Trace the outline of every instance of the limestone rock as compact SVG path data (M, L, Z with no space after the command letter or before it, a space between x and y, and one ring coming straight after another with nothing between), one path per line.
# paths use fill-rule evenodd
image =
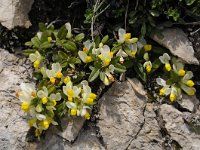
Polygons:
M179 111L172 106L171 105L163 104L160 108L160 114L163 119L163 120L165 123L165 127L167 131L171 138L172 139L178 143L182 148L184 150L199 150L200 148L200 135L199 135L192 131L188 125L189 124L186 124L183 117L183 113Z
M14 28L16 26L20 26L29 27L31 24L28 18L28 14L31 8L33 1L34 0L1 0L0 3L0 23L7 28L10 29Z
M31 149L29 148L32 147L32 150L105 150L105 149L100 143L96 136L94 129L91 127L88 128L90 129L87 129L80 133L80 134L74 143L69 143L71 142L67 141L61 137L52 133L50 130L45 137L45 139L42 139L38 145L34 144L36 145L32 146L31 143L28 147L27 145L27 149Z
M153 104L147 103L144 114L145 120L143 125L140 131L136 137L133 140L128 148L130 150L142 150L140 149L147 150L160 150L164 149L162 147L163 140L160 131L161 130L158 123L156 119L156 115L153 109Z
M155 34L151 36L153 40L154 40L160 44L161 45L165 47L170 50L170 51L173 55L177 56L187 63L190 64L194 64L198 65L199 63L199 61L194 56L194 50L192 44L188 39L186 35L181 29L177 28L166 28L160 33L165 37L161 38L159 37Z
M177 102L182 106L182 107L190 111L190 112L194 112L197 108L195 107L198 106L199 102L199 100L195 97L197 96L192 96L192 97L185 94L183 94L183 96L181 100Z
M100 132L106 145L107 149L114 149L118 150L118 149L122 150L128 148L132 141L138 134L145 122L144 112L145 108L145 103L147 100L146 96L143 92L143 89L138 86L134 86L132 85L136 85L140 82L135 82L131 80L130 80L120 83L114 83L107 93L106 92L100 100L99 101L103 103L101 103L99 115L100 115L98 124L96 125L100 128Z
M64 139L70 142L73 142L77 137L79 133L82 128L85 121L86 120L82 117L80 117L74 118L66 117L62 119L61 122L62 127L63 131L62 132L60 131L55 127L52 128L52 131L53 133L58 135Z
M30 82L28 78L31 77L32 72L31 65L30 65L28 60L17 57L12 54L11 54L4 50L0 49L0 63L1 67L0 76L0 127L0 149L9 150L20 150L24 149L26 143L25 140L26 135L29 128L26 122L26 118L27 118L25 114L20 108L20 102L15 96L15 92L20 89L19 88L19 84L22 82Z

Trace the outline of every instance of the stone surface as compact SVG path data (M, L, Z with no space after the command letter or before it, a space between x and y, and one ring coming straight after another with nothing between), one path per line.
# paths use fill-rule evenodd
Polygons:
M30 144L25 148L29 150L31 149L34 150L105 150L105 149L100 143L96 136L95 131L92 127L88 127L90 128L86 129L82 132L80 134L74 143L70 143L70 142L65 140L61 137L52 133L53 132L48 132L44 139L41 140L39 144L35 145Z
M152 109L154 108L150 105L146 105L147 98L146 93L143 89L142 85L139 81L135 79L131 80L120 83L115 82L106 94L99 100L102 101L100 108L99 116L100 114L100 119L97 125L100 129L100 133L106 146L108 150L114 149L118 150L133 149L161 149L161 142L160 138L159 127L155 119L155 114ZM152 143L153 140L157 141L157 143Z
M173 55L177 56L187 63L190 64L194 64L198 65L199 63L199 61L194 56L194 50L192 44L188 39L187 36L181 29L177 28L166 28L160 33L165 37L161 38L156 35L157 34L152 35L152 39L159 43L161 45L165 47L170 50L170 51Z
M191 131L187 123L186 124L183 118L183 113L179 111L172 106L171 105L163 104L160 108L160 114L162 118L165 123L165 128L170 136L172 140L176 141L181 147L184 150L199 150L200 148L200 135L196 134L195 132Z
M147 103L144 114L145 119L144 124L141 128L140 132L138 134L133 140L128 148L130 150L161 150L163 149L162 146L163 141L162 136L160 132L160 128L158 123L156 119L156 115L153 109L154 108L153 104Z
M9 29L11 29L16 26L20 26L29 27L31 24L28 18L28 14L31 8L33 1L34 0L1 0L0 3L0 23L4 26Z
M192 97L185 94L183 94L183 96L181 100L177 102L182 106L182 107L190 111L190 112L194 112L197 108L195 107L199 105L199 100L195 97L197 96L192 96Z
M83 117L72 118L66 117L65 118L61 120L61 121L63 132L59 131L56 127L53 127L52 130L53 133L58 135L64 139L70 142L73 142L77 137L84 124L85 120Z
M28 61L25 59L20 58L8 53L7 51L0 49L0 63L1 67L0 72L0 123L0 149L9 150L20 150L24 149L26 143L25 140L26 135L29 128L26 122L26 118L27 118L25 114L20 108L20 102L15 96L15 92L20 89L19 88L19 84L22 82L28 82L31 75L32 70Z

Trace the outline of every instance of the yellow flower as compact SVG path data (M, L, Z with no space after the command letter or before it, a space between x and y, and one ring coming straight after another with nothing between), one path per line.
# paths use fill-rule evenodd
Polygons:
M170 101L173 102L176 100L176 95L172 93L170 95Z
M90 115L87 111L86 114L84 116L85 119L89 120L90 119Z
M113 54L115 53L111 52L110 53L110 57L113 58Z
M34 91L32 91L31 96L36 97L36 92Z
M88 49L85 47L83 48L83 52L87 52Z
M38 68L40 64L40 60L36 60L33 65L35 67L33 68Z
M52 40L52 38L50 37L48 37L48 42L51 42Z
M56 106L57 103L55 99L51 102L53 102L53 106Z
M58 78L61 78L63 75L59 70L56 74L57 79Z
M192 90L187 93L189 96L193 96L195 94L195 90Z
M97 56L102 60L102 56L103 57L101 53L100 55Z
M131 53L133 58L134 56L135 58L135 56L137 52L138 51L132 51Z
M110 63L110 59L106 58L107 59L103 60L103 64L106 66L108 66Z
M45 104L47 103L48 99L47 97L43 97L42 99L42 103Z
M171 71L171 65L168 63L165 64L165 68L167 71Z
M192 80L188 80L186 83L189 87L193 87L194 86L194 82Z
M89 63L93 61L91 56L86 56L86 63Z
M184 76L185 74L185 70L181 69L178 71L178 75L180 76Z
M35 124L36 120L34 119L32 119L28 121L28 125L31 127Z
M149 73L150 72L152 67L149 65L146 66L146 71Z
M161 90L160 88L160 92L159 95L162 96L164 95L165 89L163 87Z
M49 128L49 124L50 124L48 120L43 120L43 126L46 130L47 129Z
M38 51L36 51L36 52L29 55L29 59L30 59L32 63L33 61L33 64L34 68L38 68L40 65L42 58L42 57Z
M77 110L74 108L72 108L70 112L71 115L74 116L77 114Z
M21 109L25 111L26 112L30 111L29 110L29 104L27 102L23 102L21 105Z
M64 83L67 84L70 82L71 82L70 77L67 76L66 78L65 76Z
M96 99L97 95L94 93L90 93L89 97L93 99Z
M55 84L55 79L56 78L52 77L51 76L50 81L52 84Z
M147 51L151 51L152 47L153 46L149 44L145 44L144 47L144 49L147 53Z
M94 100L95 99L89 98L88 97L86 103L89 104L93 104Z
M67 89L67 91L66 92L69 97L73 97L74 93L75 92L71 89Z
M126 33L125 36L125 40L127 40L131 38L131 33Z

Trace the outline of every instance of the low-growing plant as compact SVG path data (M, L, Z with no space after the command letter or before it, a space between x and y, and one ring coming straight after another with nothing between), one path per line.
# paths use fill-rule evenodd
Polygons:
M44 23L39 24L40 30L30 41L25 44L31 48L22 52L26 55L28 55L35 69L33 76L36 80L36 88L33 84L23 83L20 86L22 90L16 93L22 103L21 105L21 109L28 113L31 117L28 123L31 127L36 127L35 134L39 138L43 131L48 129L50 125L60 125L60 118L67 116L75 117L80 116L90 120L91 111L94 105L97 101L97 95L91 90L90 83L100 79L103 84L109 85L117 79L117 74L125 73L129 69L133 69L144 84L146 81L146 77L149 76L158 69L163 64L165 65L163 75L164 79L158 78L156 79L158 84L162 86L159 94L162 96L167 96L169 95L171 102L181 99L181 89L189 95L195 95L195 89L193 88L194 82L191 80L193 72L184 70L184 64L178 59L174 57L172 59L164 50L159 50L151 44L148 44L144 38L139 38L131 37L131 33L126 33L126 30L119 28L117 38L110 38L107 35L102 38L99 36L95 37L94 40L86 39L83 33L76 35L72 34L72 29L70 23L67 23L59 29L55 29L53 25L47 26ZM160 56L159 58L154 56Z

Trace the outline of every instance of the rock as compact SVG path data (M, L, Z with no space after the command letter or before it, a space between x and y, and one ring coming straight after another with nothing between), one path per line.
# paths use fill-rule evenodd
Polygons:
M183 94L183 96L181 100L177 102L182 106L182 107L190 111L190 112L194 112L197 108L195 107L198 106L199 102L199 100L195 97L197 96L192 96L192 97L185 94Z
M185 122L183 116L184 116L182 112L179 111L172 106L170 105L164 104L160 106L160 115L163 120L165 123L165 125L164 126L170 136L172 140L176 141L181 147L184 150L199 150L200 148L200 135L193 132L186 122L185 124ZM189 112L189 116L191 115Z
M140 149L147 150L160 150L164 149L162 147L163 140L160 131L161 130L156 119L156 115L153 109L154 108L153 104L151 104L147 103L144 114L145 120L144 124L141 129L137 136L137 137L134 138L130 145L128 149L131 150L142 150Z
M26 118L27 118L25 114L20 108L20 102L15 96L15 92L19 90L19 84L22 82L27 82L30 80L27 78L31 77L32 71L30 63L28 66L28 63L26 59L17 57L12 54L11 54L5 50L0 49L0 63L2 66L0 73L0 127L0 149L9 150L23 150L26 144L25 139L27 132L29 129ZM20 59L20 61L27 65L25 67L18 64Z
M31 25L31 24L28 18L28 14L30 10L33 3L33 0L13 0L1 0L0 3L0 23L7 28L10 29L14 28L16 26L23 26L27 28Z
M55 127L52 128L52 131L53 133L58 135L64 139L70 142L73 142L77 137L84 124L85 120L83 117L72 118L66 117L65 118L61 120L61 123L63 131L62 132L60 131Z
M177 28L166 28L160 33L165 37L161 38L155 34L150 37L161 45L165 47L170 50L170 51L173 55L177 56L183 60L185 62L189 64L192 64L199 65L199 62L195 56L194 58L194 50L192 44L188 39L187 36L181 29Z
M145 120L146 110L145 112L145 107L147 99L146 94L143 89L140 82L136 79L132 80L128 79L130 80L120 83L114 83L107 93L106 92L100 100L101 104L99 114L99 121L97 125L100 129L100 133L106 146L109 150L111 149L122 150L135 148L140 149L144 147L148 148L152 146L148 146L151 138L156 138L154 137L150 137L151 132L145 140L143 135L151 130L151 128ZM151 135L155 134L158 141L157 137L159 137L159 127L155 133L153 131ZM149 121L151 117L153 117L156 115L150 110L153 113L149 114ZM155 118L153 121L156 122ZM147 107L150 109L150 106ZM156 146L153 148L157 148ZM142 128L145 127L145 129Z
M32 145L33 144L29 144L26 148L28 149L32 148L32 150L105 150L105 149L100 143L96 136L94 129L91 127L88 128L90 129L86 129L82 132L80 134L74 143L71 143L65 140L61 137L56 135L49 131L45 137L45 139L41 139L40 143Z

